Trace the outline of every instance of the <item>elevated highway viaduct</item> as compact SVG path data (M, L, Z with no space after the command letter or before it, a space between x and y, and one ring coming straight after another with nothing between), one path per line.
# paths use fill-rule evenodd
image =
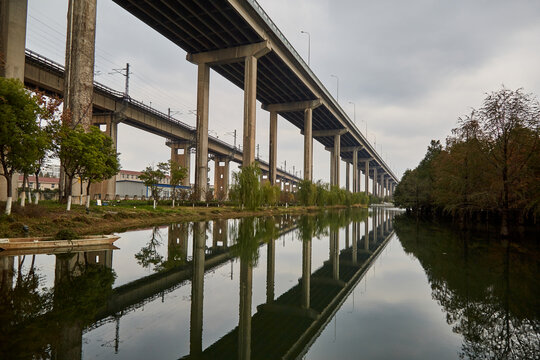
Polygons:
M212 140L208 135L208 124L210 68L244 90L244 109L242 138L243 148L242 165L248 165L255 161L256 100L269 112L270 121L269 178L273 185L277 180L278 115L297 127L303 139L303 178L313 181L313 139L317 140L330 151L330 185L340 185L340 160L352 165L352 191L360 191L360 171L365 175L365 193L371 192L375 195L391 195L398 178L325 87L255 0L225 0L221 1L201 0L113 0L120 6L185 51L187 60L197 66L197 123L195 129L195 186L202 199L207 187L208 157ZM66 44L66 75L63 80L67 95L64 107L79 115L86 127L93 122L84 112L92 102L96 17L96 0L66 0L68 4L68 40ZM27 0L0 0L5 18L1 23L2 31L3 73L8 77L14 77L24 80L25 56L24 36L26 27Z

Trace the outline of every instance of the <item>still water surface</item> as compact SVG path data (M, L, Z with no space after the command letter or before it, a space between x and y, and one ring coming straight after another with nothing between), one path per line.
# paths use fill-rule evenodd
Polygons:
M396 220L397 210L380 208L367 211L344 211L305 216L289 216L176 224L122 233L115 244L119 249L98 249L60 254L0 254L1 273L0 326L0 358L115 359L273 359L284 358L319 359L373 359L538 358L540 353L540 297L537 278L539 268L538 243L524 241L506 242L460 234L433 224L418 224L401 217Z

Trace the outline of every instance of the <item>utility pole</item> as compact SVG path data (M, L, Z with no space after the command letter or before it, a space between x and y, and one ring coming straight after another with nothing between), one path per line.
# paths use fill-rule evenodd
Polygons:
M129 70L130 65L128 64L130 63L126 63L126 67L125 68L117 69L113 69L113 72L108 74L111 74L118 73L125 77L125 88L124 97L127 98L129 97L129 75L131 74ZM125 73L122 72L126 71L125 72Z
M126 65L125 72L126 70L125 77L126 77L125 82L125 96L128 97L129 97L129 74L130 76L129 67L129 63L126 63Z

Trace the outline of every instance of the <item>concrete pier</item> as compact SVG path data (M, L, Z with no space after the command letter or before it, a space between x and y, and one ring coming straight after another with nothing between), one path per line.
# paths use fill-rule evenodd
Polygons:
M304 112L304 179L307 180L312 181L313 161L313 148L312 125L312 108L306 108Z
M353 153L353 167L352 171L353 175L353 181L352 179L353 186L352 191L354 192L358 192L360 191L359 182L359 178L358 159L358 150L354 150Z
M266 294L266 303L269 304L274 301L275 293L275 239L270 239L267 244L267 259Z
M173 142L167 142L167 146L171 147L171 161L178 163L182 167L187 169L186 177L182 180L181 185L186 186L190 186L190 176L191 150L192 146L191 141L175 141Z
M374 196L378 196L378 182L377 167L374 167L373 172L373 188L372 193Z
M229 158L222 156L215 156L214 183L214 198L221 200L225 200L228 198L229 176Z
M248 166L254 163L255 159L256 121L256 98L257 76L257 57L253 56L249 56L245 58L244 83L244 111L243 134L243 166Z
M7 78L14 78L24 82L26 33L27 0L0 0L0 76ZM0 201L7 201L7 183L4 177L0 175ZM13 195L16 199L18 173L14 173L11 189ZM0 169L1 175L4 169Z
M191 284L191 300L190 335L190 354L195 357L199 356L202 352L203 317L204 275L205 251L206 225L205 222L195 222L193 228L193 276Z
M207 63L199 63L198 68L197 93L196 129L196 145L195 168L195 189L198 200L204 200L207 190L208 162L208 127L209 105L209 91L210 69Z
M68 7L67 22L66 45L65 71L64 84L64 107L63 111L70 119L72 126L80 125L87 131L92 124L92 107L93 91L95 44L96 18L96 0L70 0Z
M104 127L103 132L112 139L115 152L117 148L118 120L114 114L96 114L92 116L92 125L101 127ZM113 177L98 183L91 184L90 189L90 194L91 199L97 197L106 200L115 198L116 192L116 178L114 175Z
M364 172L365 176L365 192L366 196L369 196L369 177L370 171L369 164L369 160L365 160L365 168Z
M276 111L270 111L270 133L269 138L270 136L269 143L269 180L271 185L276 185L277 160L277 117L278 115Z
M311 258L312 254L311 243L311 239L307 240L303 240L302 247L302 306L305 310L310 308L310 295L311 273Z

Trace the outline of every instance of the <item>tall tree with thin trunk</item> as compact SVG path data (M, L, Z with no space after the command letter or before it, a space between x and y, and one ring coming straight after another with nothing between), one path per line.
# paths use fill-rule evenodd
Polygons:
M8 79L1 77L0 80L0 163L2 167L2 175L6 179L7 187L7 201L5 211L6 214L11 214L12 199L13 199L12 189L13 177L14 173L28 168L35 160L33 151L35 147L35 139L41 131L36 120L42 110L32 95L24 89L24 85L18 79Z
M150 166L146 167L139 176L146 186L150 188L151 192L151 196L153 199L153 208L155 209L161 193L161 189L159 185L163 179L165 179L169 170L169 164L165 162L159 162L156 167Z
M495 188L499 193L499 206L501 214L501 235L505 236L509 235L508 223L509 211L517 206L516 192L522 177L523 171L530 159L539 149L538 143L540 132L540 106L538 100L531 95L523 93L522 89L510 90L503 87L501 90L488 94L478 114L481 138L484 149L482 153L491 166Z
M170 180L170 184L172 188L172 207L176 206L175 205L175 201L177 196L177 189L180 184L186 177L188 172L187 168L183 167L175 161L170 160L169 162Z
M90 195L89 193L91 184L108 179L116 175L120 169L118 154L115 149L112 139L100 131L98 127L93 126L88 133L85 133L84 140L84 144L85 150L82 156L82 163L80 172L81 184L86 180L86 191L87 195L86 202L86 208L88 209L90 205Z
M79 126L72 128L68 123L64 122L61 126L55 138L55 154L60 160L62 168L66 177L67 211L71 211L72 193L72 187L73 181L76 175L80 174L83 164L83 159L85 155L86 148L85 150L86 135L83 129Z

